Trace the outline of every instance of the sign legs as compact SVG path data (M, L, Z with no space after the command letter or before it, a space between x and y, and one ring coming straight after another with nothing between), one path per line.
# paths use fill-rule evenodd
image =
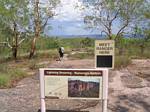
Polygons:
M45 99L41 98L41 112L46 112Z
M103 112L107 112L107 107L108 93L108 70L106 70L105 72L104 70L103 81L103 99L102 97L103 101L102 103L104 104L102 104L103 106Z
M45 92L44 87L44 70L42 69L40 69L39 73L40 71L40 92L41 94L40 95L41 99L40 97L41 103L41 112L46 112L45 98L45 95L44 90Z

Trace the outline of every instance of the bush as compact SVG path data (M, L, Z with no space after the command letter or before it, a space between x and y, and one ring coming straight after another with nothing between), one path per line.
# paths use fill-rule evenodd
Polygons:
M21 70L17 68L18 69L12 69L9 71L9 75L10 73L11 75L12 80L16 80L17 81L25 77L26 77L26 73Z
M127 56L116 56L115 59L115 68L117 69L128 66L131 62L131 59Z
M5 88L10 86L11 84L10 85L11 79L10 75L6 74L4 74L0 73L0 88Z
M16 68L9 68L6 64L4 69L4 67L1 68L2 71L0 71L0 88L6 88L10 87L15 86L16 82L27 76L27 74L21 70Z

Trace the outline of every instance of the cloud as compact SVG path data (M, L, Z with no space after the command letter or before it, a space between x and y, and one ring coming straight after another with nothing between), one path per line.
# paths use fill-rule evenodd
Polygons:
M85 29L84 18L85 14L90 14L90 10L92 7L92 6L87 9L87 7L85 10L84 5L85 5L82 0L61 0L61 3L56 7L55 12L58 15L53 18L54 19L49 20L50 25L51 23L52 28L50 31L47 27L45 30L45 34L50 35L82 35L93 34L97 34L98 32L97 30L93 30L93 32L92 32L89 30Z
M83 3L78 0L61 0L61 2L57 7L55 10L55 11L58 16L54 17L55 21L57 19L59 21L70 21L75 20L73 21L77 20L75 21L83 20L83 15L84 11L81 9L79 8L83 7Z
M85 29L85 25L84 22L80 21L60 21L54 20L52 21L51 22L52 29L50 30L49 31L46 27L45 32L45 34L50 35L58 35L56 36L61 35L83 35L98 34L98 31L96 30L95 29L92 33L91 30L89 30Z

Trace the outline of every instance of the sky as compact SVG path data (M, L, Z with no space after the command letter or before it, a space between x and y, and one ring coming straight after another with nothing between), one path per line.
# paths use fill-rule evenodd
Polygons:
M78 78L76 77L72 77L74 78L69 78L69 80L78 80L87 82L87 81L91 82L95 82L99 83L100 82L100 78L96 78L86 77L82 77Z
M61 3L57 6L55 10L54 10L57 15L52 19L51 19L48 21L51 26L51 28L48 27L48 25L45 29L45 34L48 35L58 36L65 35L87 35L100 34L100 31L96 29L87 29L86 25L84 23L84 17L86 13L88 13L89 12L78 8L77 7L77 6L82 7L83 5L83 3L81 1L77 0L61 0Z
M49 24L51 25L51 28L50 28L47 26L45 30L45 34L48 35L60 36L63 35L85 35L98 34L98 31L96 30L92 31L94 30L87 29L85 24L84 23L84 11L79 9L80 8L75 8L78 6L82 6L82 2L80 2L77 0L61 0L61 3L56 7L55 12L58 16L55 16L53 19L49 20Z

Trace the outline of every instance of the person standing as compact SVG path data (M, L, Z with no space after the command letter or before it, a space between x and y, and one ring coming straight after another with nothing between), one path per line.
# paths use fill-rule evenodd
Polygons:
M63 59L64 55L64 47L60 47L59 50L59 60L61 61Z

